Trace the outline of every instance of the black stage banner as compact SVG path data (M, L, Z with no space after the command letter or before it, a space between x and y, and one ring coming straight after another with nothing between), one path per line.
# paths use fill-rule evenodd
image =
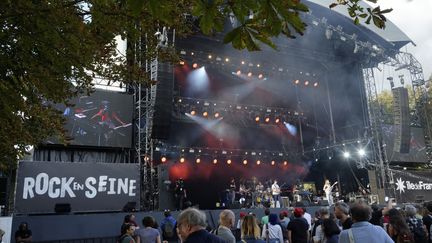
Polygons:
M15 203L15 211L20 214L37 213L54 213L56 210L76 212L115 211L123 210L125 206L139 208L140 188L139 164L99 163L82 163L60 162L31 162L21 161L18 166L18 173L16 186Z
M400 171L396 170L392 170L395 186L395 190L396 198L399 203L414 203L412 202L431 201L432 199L432 171L412 171L402 170Z

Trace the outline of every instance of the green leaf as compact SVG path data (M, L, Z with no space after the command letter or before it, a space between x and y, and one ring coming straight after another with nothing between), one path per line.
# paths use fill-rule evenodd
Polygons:
M360 23L359 19L357 16L354 20L354 23L357 25L361 24Z
M333 3L329 5L329 8L333 8L339 5L337 3Z

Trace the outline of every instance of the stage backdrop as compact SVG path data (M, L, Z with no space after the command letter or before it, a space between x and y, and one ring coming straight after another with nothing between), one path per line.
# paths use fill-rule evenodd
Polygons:
M402 171L392 170L395 186L395 190L396 198L399 203L420 201L432 201L432 171L408 171L400 170Z
M120 211L127 205L139 209L140 182L139 181L139 164L99 163L81 163L59 162L31 162L21 161L18 166L18 173L16 186L15 203L15 212L20 214L41 213L54 213L56 205L60 205L64 208L70 206L72 212Z

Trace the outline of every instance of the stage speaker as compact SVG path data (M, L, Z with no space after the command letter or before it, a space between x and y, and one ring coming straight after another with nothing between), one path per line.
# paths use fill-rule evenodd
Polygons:
M394 123L395 127L394 140L394 151L400 153L409 153L410 145L410 141L411 133L410 135L409 106L408 91L405 87L392 88L393 97L394 105L393 103L394 115Z
M165 140L169 138L170 131L171 125L171 118L173 107L173 99L174 79L173 66L170 64L164 63L158 65L158 79L156 91L156 98L155 102L153 118L152 137L154 139L160 139Z
M174 210L176 209L174 194L174 186L171 182L169 178L169 166L166 164L162 164L158 166L158 181L159 195L158 193L159 210L163 211L167 209Z
M60 214L66 214L71 212L71 205L68 203L57 203L59 204L55 204L55 208L54 209L55 213Z

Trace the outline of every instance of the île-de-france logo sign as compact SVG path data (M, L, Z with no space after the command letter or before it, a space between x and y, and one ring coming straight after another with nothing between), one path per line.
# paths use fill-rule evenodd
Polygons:
M406 185L405 187L404 182L402 179L403 178L398 178L396 184L397 188L395 189L399 191L399 193L405 192Z

